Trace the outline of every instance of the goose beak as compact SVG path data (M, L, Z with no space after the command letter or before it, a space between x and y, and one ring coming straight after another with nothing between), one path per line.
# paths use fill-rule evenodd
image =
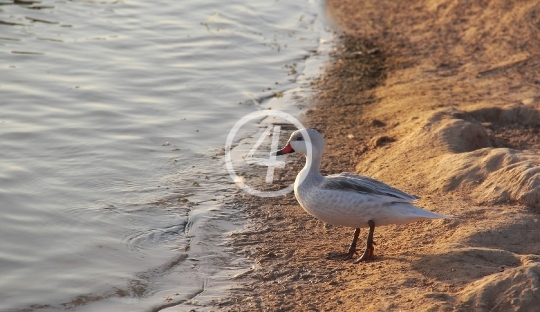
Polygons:
M282 149L275 152L275 155L282 155L295 152L293 148L292 148L290 143L288 142L286 146Z

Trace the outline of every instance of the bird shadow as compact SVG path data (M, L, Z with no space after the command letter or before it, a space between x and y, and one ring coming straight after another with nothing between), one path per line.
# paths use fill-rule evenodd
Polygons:
M504 271L505 269L519 266L521 262L519 256L508 251L504 250L487 248L464 247L457 250L447 252L447 253L425 256L412 264L412 268L426 276L447 283L466 284L491 274Z

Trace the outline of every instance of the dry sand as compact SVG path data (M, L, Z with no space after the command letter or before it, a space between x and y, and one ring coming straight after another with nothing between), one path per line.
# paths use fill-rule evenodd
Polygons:
M540 3L536 1L451 1L329 0L326 6L345 32L332 64L314 84L320 91L314 100L315 106L306 113L306 124L318 128L328 141L321 171L326 174L346 171L365 174L422 197L418 205L432 211L460 216L457 220L424 221L411 224L375 228L375 259L361 264L338 260L338 256L346 251L354 229L328 225L306 214L291 195L278 199L242 195L240 203L254 221L249 229L235 236L235 243L241 252L257 262L256 268L239 278L246 286L232 295L232 304L223 308L234 311L361 311L397 310L410 311L540 311ZM294 167L276 173L285 184L290 184L304 160L298 157Z

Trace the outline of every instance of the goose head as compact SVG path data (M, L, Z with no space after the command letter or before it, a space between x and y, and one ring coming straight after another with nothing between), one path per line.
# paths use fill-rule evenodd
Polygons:
M287 143L284 148L276 152L276 155L282 155L295 152L308 156L311 152L315 157L322 156L325 146L325 141L323 137L317 130L313 129L301 129L292 133Z

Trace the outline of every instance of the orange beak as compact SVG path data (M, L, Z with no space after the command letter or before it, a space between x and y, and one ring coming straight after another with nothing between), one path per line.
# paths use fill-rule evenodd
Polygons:
M295 152L293 148L291 146L289 142L288 142L286 146L282 149L277 151L276 154L277 155L281 155Z

